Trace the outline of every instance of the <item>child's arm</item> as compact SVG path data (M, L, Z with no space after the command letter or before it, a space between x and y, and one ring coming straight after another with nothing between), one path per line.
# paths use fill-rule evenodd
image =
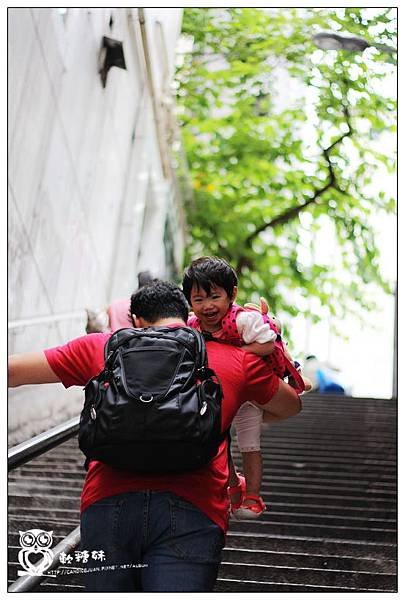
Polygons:
M245 350L260 356L265 356L272 353L274 349L274 342L277 336L275 332L270 328L268 324L264 323L263 319L260 313L255 311L247 311L243 312L239 312L236 319L236 323L238 331L242 339L246 343L241 347Z
M262 296L260 299L260 305L252 303L245 303L244 307L256 310L262 314L268 314L269 310L268 303ZM287 346L287 343L283 342L284 353L290 362L294 364L294 361L291 355ZM276 321L276 327L281 330L280 322L274 316L272 321ZM252 350L249 349L250 352L257 353Z

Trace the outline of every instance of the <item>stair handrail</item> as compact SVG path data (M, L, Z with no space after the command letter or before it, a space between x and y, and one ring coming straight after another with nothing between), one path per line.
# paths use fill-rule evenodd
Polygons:
M52 570L56 568L60 565L60 555L63 553L68 554L73 551L74 551L80 542L80 525L71 532L56 546L52 550L54 556L52 562L47 570ZM31 575L29 574L20 576L20 577L8 587L8 592L29 592L39 585L43 579L47 578L46 570L42 575ZM40 564L43 559L39 560L36 566Z
M13 447L8 450L8 471L12 470L26 463L56 446L66 441L78 433L79 427L80 417L79 415L67 421L37 435L32 438L21 443Z

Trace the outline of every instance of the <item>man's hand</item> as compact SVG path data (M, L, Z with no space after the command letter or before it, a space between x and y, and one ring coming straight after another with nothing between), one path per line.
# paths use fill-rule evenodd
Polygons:
M16 387L22 385L60 382L59 378L52 370L43 352L33 352L11 355L8 360L8 387Z
M259 305L252 303L245 303L243 307L248 308L256 310L262 314L268 314L269 307L267 302L262 296L260 299L260 305Z
M300 398L294 389L284 381L280 380L279 384L279 388L268 403L264 404L255 404L264 411L263 416L263 421L267 423L273 423L295 415L299 413L302 407Z
M270 354L274 351L274 341L262 343L256 342L251 342L253 343L243 345L241 348L246 351L254 354L260 356L266 356Z
M244 308L252 309L257 311L264 315L264 314L268 315L269 307L267 301L262 297L260 297L260 305L252 303L245 303ZM269 316L270 321L271 321L280 334L282 329L281 324L278 318L274 316Z

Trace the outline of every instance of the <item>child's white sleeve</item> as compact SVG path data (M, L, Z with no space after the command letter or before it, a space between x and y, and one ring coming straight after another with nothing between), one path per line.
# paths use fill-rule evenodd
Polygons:
M253 342L264 343L274 341L276 340L277 336L275 332L271 330L268 324L264 323L262 316L258 311L242 311L237 314L236 321L237 329L245 344L249 344Z

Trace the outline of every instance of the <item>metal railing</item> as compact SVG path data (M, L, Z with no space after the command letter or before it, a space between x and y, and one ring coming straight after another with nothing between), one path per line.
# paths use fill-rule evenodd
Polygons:
M56 546L52 550L54 557L51 564L43 575L31 575L29 574L20 576L20 577L8 587L8 592L26 592L31 591L39 585L43 579L49 577L46 573L58 567L60 563L60 555L63 553L67 554L72 551L74 551L80 542L80 526L78 526L65 538ZM37 566L43 561L42 557L35 566Z
M26 463L56 446L61 444L75 435L79 429L80 415L73 418L57 426L11 448L8 452L8 471L12 470ZM61 553L67 554L75 549L80 544L80 526L78 526L56 546L52 550L54 557L51 564L43 575L22 575L8 588L8 592L26 592L31 591L39 585L43 579L49 576L47 572L58 567L60 563L60 558ZM42 562L41 558L35 566L37 566Z
M75 320L81 319L86 320L88 316L84 308L80 310L63 313L29 318L10 321L8 324L8 330L10 330L22 328L49 323L56 323L61 321L74 319Z
M60 444L72 437L78 432L79 428L80 416L77 416L40 434L9 449L8 452L8 471L12 470L20 466Z

